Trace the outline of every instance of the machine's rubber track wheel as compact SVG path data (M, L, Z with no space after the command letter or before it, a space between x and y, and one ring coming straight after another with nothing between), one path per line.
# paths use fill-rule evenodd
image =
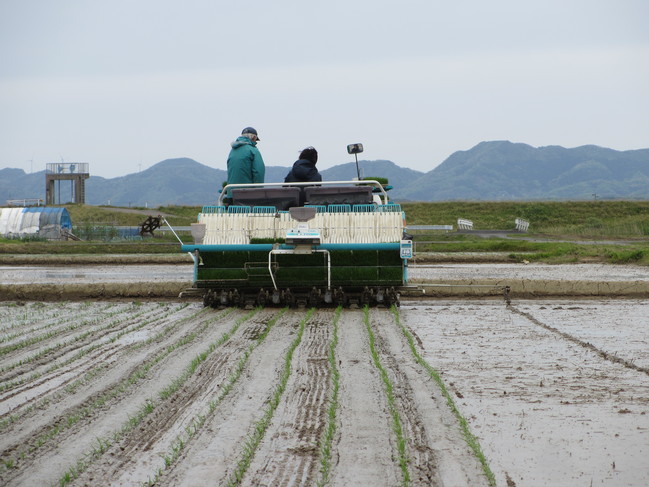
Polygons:
M340 287L334 291L334 294L333 299L336 306L340 306L344 307L348 305L348 300L346 295L342 288L343 287Z
M309 307L318 307L318 306L322 300L321 296L321 292L318 288L313 287L309 294L308 299L308 303Z
M360 298L360 302L361 306L369 305L373 300L373 291L366 286L362 292Z
M262 287L257 295L256 304L259 306L264 307L269 300L270 296L269 292L264 290Z
M203 296L203 305L204 307L208 307L213 306L214 300L214 292L210 289L208 289Z
M394 305L398 307L400 306L400 296L398 292L393 288L395 287L390 287L386 292L386 305L389 307L393 305Z
M282 298L283 298L283 302L289 307L294 308L296 305L296 299L295 295L291 292L290 288L286 288L288 289L284 290Z

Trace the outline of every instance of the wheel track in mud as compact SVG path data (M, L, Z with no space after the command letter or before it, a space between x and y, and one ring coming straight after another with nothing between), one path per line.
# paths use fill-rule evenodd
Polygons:
M295 353L293 370L285 391L285 397L275 414L266 435L255 455L255 459L241 485L271 485L275 486L298 485L315 485L320 451L318 447L326 424L327 400L331 376L328 358L333 313L321 313L307 322L301 343Z
M530 313L521 310L512 305L508 305L508 309L513 313L522 316L534 324L543 328L583 348L592 352L604 360L621 365L625 367L645 374L649 376L649 368L636 365L632 362L602 349L567 332L563 331L556 327L545 323L534 316Z
M407 484L417 486L441 485L441 480L437 472L438 468L437 459L434 451L430 446L423 419L418 410L414 401L415 394L411 385L410 380L403 368L408 364L403 359L399 360L390 346L389 333L385 330L395 326L390 321L379 316L377 312L372 312L369 318L371 327L376 338L377 351L391 378L397 408L403 429L403 435L406 440L408 464L412 479Z
M429 380L429 389L424 400L415 401L411 382L416 381L419 385L421 371L404 373L402 367L413 367L407 353L399 361L395 354L405 350L404 337L399 333L388 312L372 311L373 318L381 316L377 324L370 324L373 336L378 334L380 360L384 360L389 375L393 377L392 388L396 393L395 414L402 418L409 448L407 455L411 470L415 473L413 480L409 473L399 472L400 439L390 418L388 394L380 384L378 368L384 366L364 367L365 374L374 375L371 398L365 398L379 407L370 417L375 429L382 430L388 447L383 450L383 459L379 461L381 479L373 479L373 485L487 485L487 481L473 455L456 433L456 439L463 447L452 449L453 443L441 434L426 433L424 426L425 420L434 419L454 423L450 414L433 417L430 413L424 419L419 409L437 405L428 395L436 386ZM301 430L299 423L300 411L310 410L300 400L304 395L299 380L293 380L293 386L287 388L283 409L288 412L273 418L274 425L268 431L270 436L255 454L255 460L251 466L249 475L243 478L240 485L312 485L315 481L309 468L317 464L317 448L308 444L306 449L300 448ZM355 364L371 362L371 352L367 347L370 337L362 323L360 310L355 321L346 320L344 326L356 329L357 336L366 344L361 355L354 349L356 359L351 359L349 353L353 349L342 350L336 356L340 361ZM327 346L320 338L315 349L309 347L309 340L306 335L301 346L302 352L296 363L296 377L300 376L300 365L314 353L322 365L319 369L329 370L329 364L325 357ZM326 405L316 400L315 404L321 412L312 417L311 424L317 425L316 434L309 437L309 441L323 440ZM347 478L362 483L355 475L364 468L347 465L349 477L340 477L334 472L331 483L335 485L348 484ZM439 454L444 457L442 474L437 473L438 465L433 447L446 450ZM450 460L449 456L458 456L469 460L469 466ZM337 433L339 442L350 433L343 428ZM348 411L341 411L341 424L350 419ZM313 385L318 381L316 373L304 382ZM337 456L338 463L348 452L338 451ZM330 369L327 373L326 384L330 389ZM385 468L395 473L386 479ZM347 395L356 393L349 388L344 388ZM349 338L350 329L346 329L342 336ZM438 400L445 408L445 402L438 393ZM347 366L342 366L342 375L348 370ZM386 326L393 333L383 333ZM341 344L344 349L346 344L344 337ZM342 402L347 405L347 398L343 397ZM377 429L378 420L383 426ZM322 311L315 319L321 319ZM369 411L362 409L363 416ZM306 329L314 329L313 324ZM359 343L353 341L354 348Z

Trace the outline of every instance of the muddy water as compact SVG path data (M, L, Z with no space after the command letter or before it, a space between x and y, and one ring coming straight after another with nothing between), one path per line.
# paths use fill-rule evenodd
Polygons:
M576 300L514 301L509 308L502 303L481 301L434 301L401 307L402 318L421 340L426 360L439 370L480 442L500 485L533 486L615 485L636 486L649 485L649 357L649 300L580 301Z
M649 268L639 266L595 264L573 264L565 265L535 264L519 264L504 263L500 264L450 264L428 265L410 265L409 270L410 279L429 281L444 279L496 279L515 280L519 279L542 280L570 280L593 281L649 281Z
M0 266L0 284L67 284L71 283L132 282L180 281L191 282L193 277L193 268L192 264L184 265L115 265L108 264L104 265L28 266Z
M408 272L410 279L432 282L440 280L459 279L506 279L609 281L649 281L649 269L637 266L592 264L559 265L537 264L440 264L438 265L411 265ZM193 277L193 265L188 263L183 265L164 264L136 265L118 265L114 264L92 265L74 265L0 266L0 284L31 283L110 282L191 281Z
M502 296L506 287L515 298L576 296L587 297L649 297L649 272L645 267L592 264L564 265L494 263L488 264L461 264L411 265L408 270L409 284L418 288L428 296L451 297ZM0 300L40 299L45 300L75 300L99 298L175 298L192 286L194 266L190 263L173 263L161 264L154 260L152 264L118 264L112 263L0 266ZM402 298L417 297L420 291L402 290ZM198 295L190 293L185 297L200 299Z

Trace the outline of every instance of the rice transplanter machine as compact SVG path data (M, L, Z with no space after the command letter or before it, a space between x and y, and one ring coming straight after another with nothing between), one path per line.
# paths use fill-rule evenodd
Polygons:
M181 250L190 253L194 261L194 288L204 291L203 298L205 306L250 306L259 305L310 306L399 305L399 287L407 284L408 259L412 257L412 241L404 237L405 215L400 205L389 201L386 189L376 180L356 180L310 183L233 184L225 186L216 206L205 206L192 226L193 244L183 244Z

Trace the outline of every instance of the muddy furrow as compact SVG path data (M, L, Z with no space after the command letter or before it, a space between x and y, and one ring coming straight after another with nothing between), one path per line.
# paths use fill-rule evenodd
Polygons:
M339 339L336 355L339 365L340 378L338 424L337 431L333 446L331 479L330 484L334 486L367 485L382 487L401 485L402 476L396 461L397 452L390 414L380 376L372 361L362 310L345 310L339 329Z
M330 371L328 359L328 352L333 315L332 311L321 311L306 324L301 344L296 350L293 360L292 373L288 381L283 398L243 480L242 485L247 486L271 485L276 486L288 486L315 485L318 471L319 447L326 421L327 407L327 396L330 384Z
M201 416L208 414L210 409L210 402L217 396L240 359L245 354L257 337L262 336L278 310L267 310L257 313L251 320L247 316L252 314L239 310L236 316L241 325L223 343L205 344L204 359L186 379L178 389L167 397L158 399L154 409L139 426L113 445L99 460L95 462L75 481L74 485L95 485L103 483L105 479L111 479L112 485L136 485L147 481L156 476L158 470L166 466L163 458L173 447L176 438L181 437L201 420ZM187 357L189 367L193 357Z
M168 470L161 476L156 484L166 486L224 485L235 471L246 449L245 444L253 435L271 402L285 364L287 350L298 332L299 322L305 315L301 312L289 312L282 316L278 322L273 326L265 340L252 351L241 376L234 384L228 395L223 398L207 416L204 423Z
M60 477L88 452L95 450L104 438L109 438L140 411L146 400L159 394L187 364L188 360L204 348L204 343L214 340L232 325L230 318L219 319L220 314L214 312L216 322L211 322L200 308L195 307L194 312L188 311L178 317L183 326L169 337L161 335L157 340L147 341L140 347L124 355L108 369L100 382L90 380L75 393L63 396L61 400L53 405L44 404L41 408L35 408L32 414L11 425L8 432L3 432L2 439L12 442L8 445L3 441L2 450L3 461L12 461L12 468L0 473L0 482L21 485L27 478L37 479L36 484L56 483ZM188 330L196 330L197 336L187 336ZM173 371L174 375L170 377L169 371Z
M408 464L413 486L487 486L488 482L481 468L480 464L471 451L463 437L459 426L438 386L428 372L416 362L405 337L395 322L393 314L389 310L377 309L370 312L370 319L376 338L377 347L382 363L389 371L407 445Z

